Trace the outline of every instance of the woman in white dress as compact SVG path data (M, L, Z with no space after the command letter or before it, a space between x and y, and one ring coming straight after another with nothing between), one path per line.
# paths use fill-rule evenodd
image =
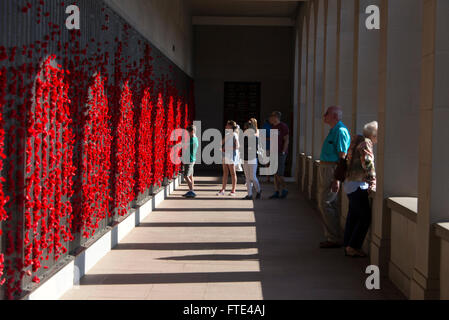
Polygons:
M236 170L236 166L239 160L238 153L239 146L238 127L235 121L229 120L226 125L225 136L222 141L222 146L223 158L222 164L223 168L222 189L216 194L219 196L225 195L228 177L228 172L230 173L232 181L232 189L229 195L231 196L235 196L236 187L237 181Z

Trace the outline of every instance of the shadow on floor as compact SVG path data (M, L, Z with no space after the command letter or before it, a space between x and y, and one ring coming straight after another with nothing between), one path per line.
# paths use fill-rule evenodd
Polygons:
M232 293L243 299L255 299L253 295L244 296L245 288L253 283L259 284L262 299L403 299L402 295L385 279L381 280L381 290L368 290L365 286L366 275L365 270L370 261L366 258L358 259L345 257L342 249L319 249L318 243L322 240L323 232L318 213L304 196L297 190L297 185L291 184L289 197L284 200L267 200L232 202L232 207L220 207L221 202L214 198L202 197L191 200L190 208L184 206L188 203L180 196L187 190L185 184L167 200L177 207L163 207L155 210L155 214L166 215L176 221L155 221L142 223L135 231L148 236L147 242L135 243L120 243L113 250L121 262L128 257L139 259L139 251L151 252L153 264L162 263L160 272L143 273L126 271L118 273L110 269L103 273L88 274L81 280L81 287L88 287L98 285L117 285L202 284L213 285L219 299L222 288L218 285L228 284ZM202 183L198 183L198 193L210 193L217 178L203 178ZM165 242L155 243L153 239L162 233L169 233L173 242ZM189 265L191 271L175 272L164 269L168 266L181 269L184 263ZM272 186L264 183L263 187L265 197L273 192ZM204 221L191 221L199 214ZM240 194L244 195L245 186L239 185ZM252 221L240 221L242 215ZM220 222L207 220L219 217ZM187 221L178 221L178 215ZM255 241L240 241L252 238ZM228 271L227 267L233 267L232 271ZM200 295L203 299L210 296ZM209 215L216 211L218 215ZM189 299L188 292L184 299Z
M152 223L142 223L137 227L145 227L149 228L160 227L250 227L255 226L255 223L249 222L194 222L154 222Z

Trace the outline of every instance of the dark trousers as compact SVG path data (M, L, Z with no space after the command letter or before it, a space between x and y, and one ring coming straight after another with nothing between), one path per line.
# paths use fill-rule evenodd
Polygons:
M345 247L349 246L355 249L361 249L366 235L369 229L371 222L371 208L368 195L368 190L363 190L359 188L354 192L347 195L349 200L349 207L344 236L344 245Z

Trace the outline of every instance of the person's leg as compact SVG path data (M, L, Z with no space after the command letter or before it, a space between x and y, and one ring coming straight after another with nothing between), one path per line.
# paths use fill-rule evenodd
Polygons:
M331 192L331 187L333 179L334 170L335 170L334 166L320 166L318 171L319 185L319 206L322 217L325 236L328 244L323 243L321 247L336 247L337 243L339 246L342 242L342 235L339 218L339 212L337 206L337 199L331 203L327 202L328 197Z
M232 189L231 193L235 193L236 189L236 181L237 183L236 170L235 165L231 164L232 165L228 165L231 176L232 182Z
M222 185L222 190L220 191L225 191L226 189L228 177L228 168L226 164L224 162L222 166L223 168Z
M346 247L350 245L350 241L353 235L355 225L356 225L357 220L356 201L355 196L355 192L352 193L347 195L348 199L348 214L346 220L345 228L344 233L344 240L343 244L345 248Z
M256 163L254 164L249 164L250 168L250 174L252 182L257 193L260 193L261 190L259 181L257 177L257 170L258 164Z
M359 189L358 190L356 195L357 199L357 214L353 232L349 242L349 246L357 250L361 249L367 233L369 229L371 222L371 208L369 202L368 191Z
M183 195L184 197L192 195L191 194L191 184L189 176L189 166L188 164L184 164L183 167L183 174L184 180L187 184L188 185L189 191Z
M243 166L246 182L248 196L252 196L252 185L250 177L250 173L249 164L246 162L244 162L242 166Z
M284 154L280 154L279 157L278 176L278 189L282 192L280 197L283 198L287 197L288 191L286 190L286 186L284 178L285 172L286 155Z
M322 224L324 232L324 236L327 241L329 237L329 234L328 229L326 225L325 212L325 200L327 192L327 187L325 179L324 167L319 166L317 172L317 202L319 211L321 215Z
M288 190L286 188L286 184L283 176L280 176L278 177L279 181L279 188L281 191L281 198L286 198L288 194Z
M278 186L280 190L286 189L285 188L285 181L283 176L278 176Z
M185 176L185 179L188 185L190 191L194 190L193 189L192 181L192 177L191 176L187 176L186 178Z
M278 177L276 173L274 176L274 182L275 192L271 197L270 195L270 199L276 199L280 198L279 188Z

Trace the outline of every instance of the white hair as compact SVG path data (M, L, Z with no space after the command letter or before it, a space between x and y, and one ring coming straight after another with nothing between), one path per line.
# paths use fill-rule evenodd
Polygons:
M377 135L378 127L378 122L376 121L372 121L372 122L365 124L363 128L363 135L368 138L373 137L371 136Z

